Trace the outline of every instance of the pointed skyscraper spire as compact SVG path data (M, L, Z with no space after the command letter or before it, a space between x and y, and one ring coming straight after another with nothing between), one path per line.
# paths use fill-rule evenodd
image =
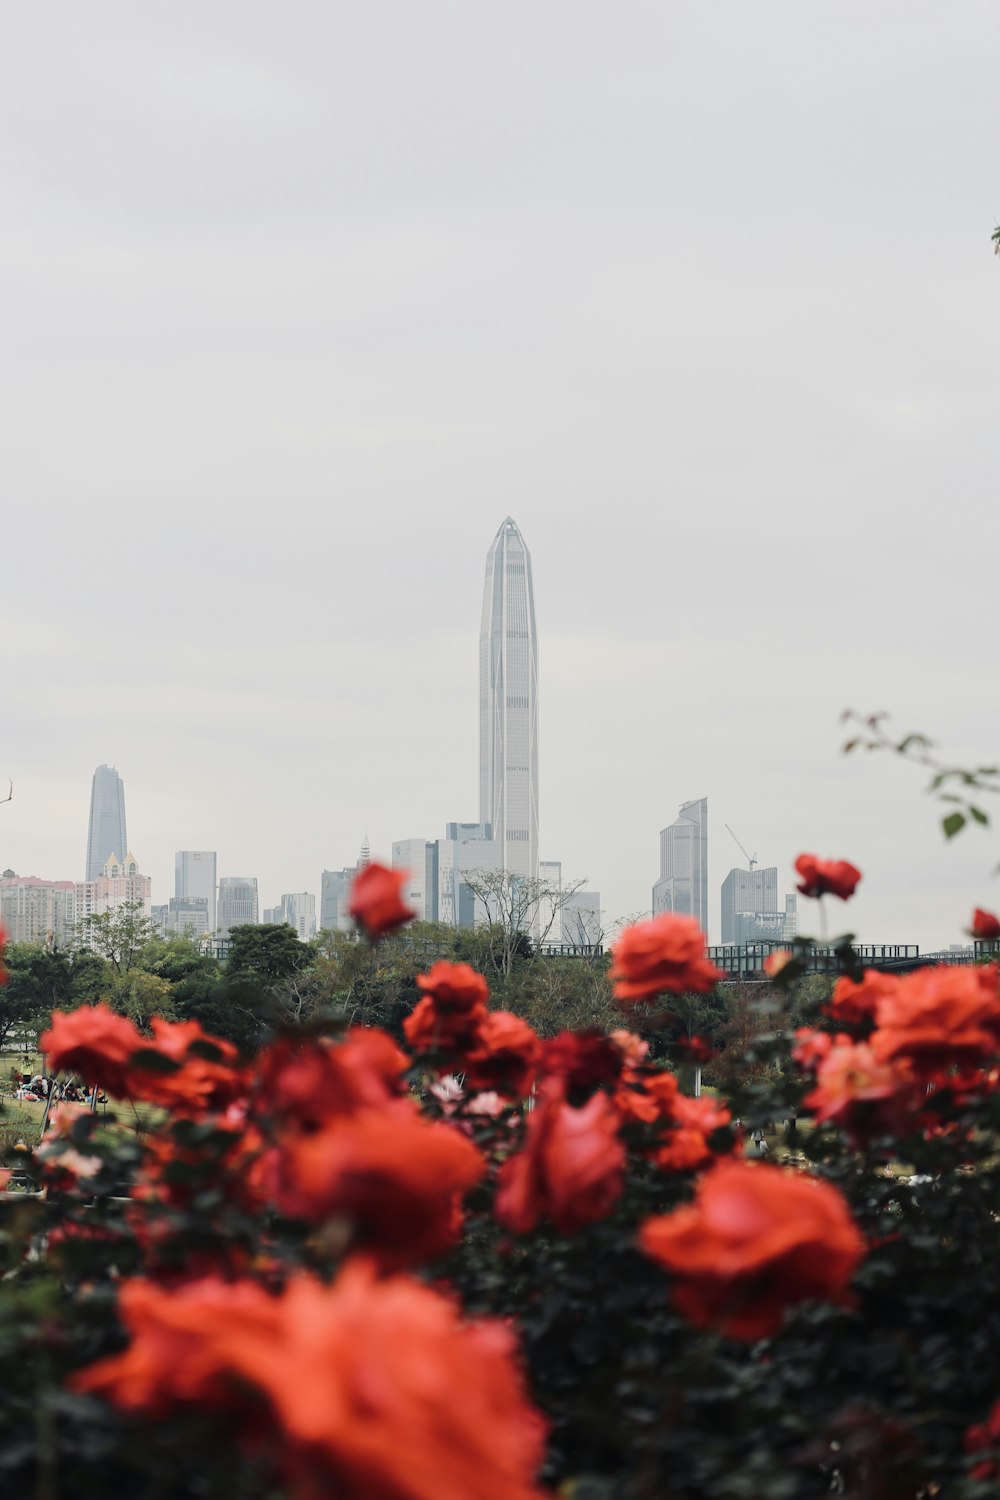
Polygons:
M515 521L508 515L498 531L487 555L480 644L480 821L491 824L493 836L501 845L504 868L513 873L536 878L538 871L538 763L537 644L530 555Z
M370 846L367 831L366 829L364 835L358 860L358 869L365 869L371 862Z

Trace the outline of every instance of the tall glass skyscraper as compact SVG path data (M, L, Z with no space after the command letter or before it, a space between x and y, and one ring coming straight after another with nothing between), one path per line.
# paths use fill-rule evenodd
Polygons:
M95 771L92 783L85 880L93 881L102 875L106 862L113 853L122 861L128 852L123 781L115 768L102 764Z
M537 641L530 554L513 519L507 517L499 529L487 555L480 644L480 823L489 825L500 850L504 870L533 878L538 875L538 774Z
M179 900L205 899L207 903L208 921L207 931L213 932L216 926L217 912L217 856L215 851L177 851L175 855L175 898Z
M682 803L677 820L660 832L660 878L652 888L652 915L674 912L695 917L707 936L708 930L708 822L707 798Z

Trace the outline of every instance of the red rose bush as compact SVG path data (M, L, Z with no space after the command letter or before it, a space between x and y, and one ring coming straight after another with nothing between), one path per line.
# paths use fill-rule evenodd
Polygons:
M804 949L799 939L769 982L755 978L756 1025L741 1055L703 934L690 918L669 914L627 927L613 949L607 991L637 1026L532 1024L473 962L434 956L420 967L387 1027L365 1024L364 1005L303 1027L284 1025L244 1050L191 1017L138 1026L103 1003L54 1012L41 1040L51 1076L92 1084L120 1103L106 1115L60 1103L40 1148L15 1165L2 1199L15 1207L0 1225L0 1342L19 1378L0 1420L0 1470L28 1494L50 1460L28 1434L53 1431L64 1499L149 1489L183 1499L499 1500L575 1491L631 1500L662 1494L737 1500L755 1487L767 1500L809 1500L820 1494L963 1497L998 1472L1000 1363L990 1310L1000 1297L1000 979L991 963L865 972L844 947L846 971L819 996L796 989ZM374 864L360 874L352 897L366 996L407 917L399 873ZM809 893L849 898L860 877L853 866L801 857L797 869Z

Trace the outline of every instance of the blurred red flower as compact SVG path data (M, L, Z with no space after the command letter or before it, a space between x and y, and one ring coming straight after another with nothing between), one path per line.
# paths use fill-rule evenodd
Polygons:
M374 939L393 931L409 922L416 913L402 901L401 892L410 877L407 871L392 869L373 862L362 869L354 879L348 909L349 913L370 938Z
M975 939L983 941L993 941L1000 938L1000 919L992 913L976 907L968 934Z
M438 961L428 972L417 977L417 985L423 992L423 997L404 1020L403 1029L409 1043L416 1053L431 1051L452 1053L470 1044L487 1015L486 1003L489 997L489 989L485 979L468 964Z
M992 1060L1000 1046L1000 995L997 965L942 965L919 970L899 978L892 990L879 999L876 1011L877 1028L870 1040L875 1054L883 1062L907 1058L922 1076L927 1077L940 1070L955 1066L966 1068Z
M281 1296L271 1296L257 1283L209 1278L166 1290L142 1279L125 1282L120 1293L120 1314L131 1340L128 1348L76 1374L71 1382L76 1390L96 1394L123 1409L158 1416L178 1407L232 1411L258 1443L273 1454L298 1500L314 1500L318 1494L418 1500L544 1500L533 1479L542 1459L545 1424L526 1399L510 1331L495 1321L464 1323L450 1301L408 1276L377 1280L370 1267L354 1262L329 1287L303 1272L293 1274Z
M795 860L795 870L801 878L797 890L803 895L817 898L827 894L846 900L852 896L862 876L860 871L848 861L822 861L814 855L802 854Z
M348 1030L343 1040L283 1038L263 1050L258 1057L254 1111L282 1122L286 1128L305 1131L316 1129L327 1120L365 1108L391 1107L411 1112L417 1107L406 1095L404 1078L410 1062L387 1033L376 1028L355 1027Z
M467 1091L481 1090L494 1091L509 1099L525 1098L532 1086L540 1052L539 1038L529 1024L508 1011L495 1011L487 1013L477 1030L472 1045L463 1058Z
M66 1072L77 1073L91 1086L95 1085L118 1098L128 1097L135 1089L131 1065L134 1052L149 1045L131 1021L115 1013L104 1001L95 1006L83 1007L72 1012L53 1011L49 1028L39 1039L39 1049L46 1054L49 1068L53 1073Z
M842 1024L858 1026L874 1022L879 1000L895 991L900 977L875 970L865 970L861 982L855 982L845 976L840 978L834 986L830 999L825 1008L830 1017Z
M151 1021L153 1037L150 1042L141 1044L143 1050L169 1059L179 1065L176 1070L165 1072L143 1066L134 1060L130 1080L133 1097L176 1110L200 1111L224 1107L245 1091L245 1080L239 1065L238 1051L231 1043L205 1033L196 1020L172 1023L157 1017Z
M915 1079L906 1064L879 1061L869 1042L854 1042L840 1035L818 1064L815 1087L803 1100L804 1107L812 1112L818 1124L833 1121L846 1131L856 1143L863 1144L875 1135L900 1130L908 1107L915 1103Z
M710 991L724 975L707 960L705 935L694 918L667 913L626 928L614 946L611 974L616 1001L627 1003L653 998L662 993L704 993Z
M543 1075L562 1078L567 1096L573 1098L577 1095L588 1095L602 1084L614 1084L621 1075L625 1060L622 1050L614 1040L598 1028L588 1028L577 1031L563 1031L543 1043L540 1069Z
M499 1223L515 1233L526 1233L546 1218L562 1233L568 1234L605 1217L611 1211L621 1192L625 1150L618 1136L619 1115L606 1095L597 1092L579 1109L568 1104L559 1081L551 1080L543 1085L534 1111L528 1116L523 1147L500 1167L495 1210Z
M453 1248L462 1229L461 1197L483 1177L487 1166L479 1152L462 1133L449 1125L429 1122L417 1115L393 1115L380 1110L337 1119L319 1131L284 1140L272 1159L272 1193L279 1208L288 1215L311 1223L339 1217L351 1225L354 1247L370 1252L383 1270L410 1267L436 1258Z
M864 1243L841 1194L828 1183L772 1166L724 1160L707 1173L700 1182L694 1202L667 1215L647 1219L640 1229L639 1242L643 1251L673 1274L672 1301L695 1326L713 1326L733 1337L752 1340L778 1332L788 1308L813 1298L845 1303L851 1278L864 1253Z

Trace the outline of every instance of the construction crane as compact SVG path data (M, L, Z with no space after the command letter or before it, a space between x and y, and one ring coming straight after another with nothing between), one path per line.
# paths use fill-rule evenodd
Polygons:
M755 853L751 856L742 844L728 824L724 824L727 830L748 861L750 873L752 873L758 861Z

